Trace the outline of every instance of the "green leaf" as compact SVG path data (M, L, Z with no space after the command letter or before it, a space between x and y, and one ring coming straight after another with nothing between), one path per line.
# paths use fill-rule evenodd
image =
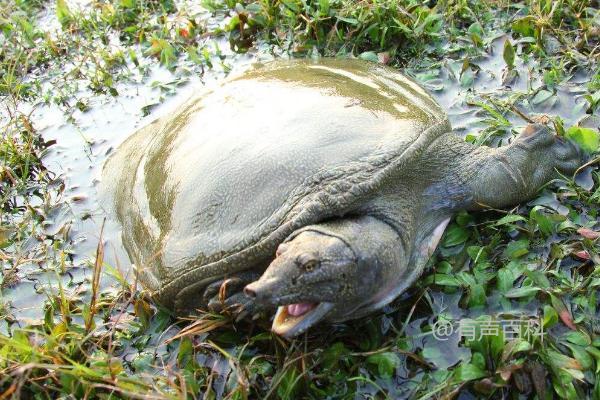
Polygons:
M284 6L293 11L293 13L297 14L301 11L296 3L296 1L290 0L281 0ZM338 17L338 19L342 19L340 18Z
M532 281L538 286L543 289L547 289L551 287L551 284L549 280L546 276L542 271L535 270L531 271L530 270L526 270L524 271L528 278Z
M484 247L480 246L469 246L467 249L467 253L472 260L479 262L485 261L488 259L488 255L486 250Z
M505 293L512 289L514 281L516 278L512 271L507 268L500 268L497 273L497 285L498 289L503 293Z
M503 349L502 355L501 357L502 361L505 361L512 357L515 354L519 352L531 350L532 346L528 341L521 339L517 338L508 342Z
M444 274L435 274L430 277L431 283L442 286L448 286L457 287L461 286L461 284L459 280L452 276Z
M486 369L486 363L484 355L480 352L474 352L472 356L471 363L472 364L482 370Z
M329 370L337 366L340 360L342 360L349 352L348 350L342 342L336 342L324 352L322 357L323 363L323 367Z
M600 371L600 350L595 347L591 346L587 346L585 349L588 353L592 355L596 360L597 367L596 368L596 376L598 376L598 374Z
M539 287L531 286L523 286L525 287L516 288L512 289L505 293L506 298L517 298L526 297L536 293L541 289Z
M515 57L515 52L514 48L511 43L510 40L506 39L504 44L503 57L506 64L509 69L513 69L515 65L514 63Z
M525 239L515 241L511 241L507 246L504 251L504 256L510 259L515 259L521 257L529 252L529 240Z
M590 153L598 151L600 147L600 133L594 129L572 126L565 133L565 137L573 141L579 145L584 151Z
M69 23L72 18L72 13L69 8L65 0L57 0L56 5L56 14L57 18L62 26L63 26Z
M473 71L472 68L468 67L461 73L460 78L460 82L461 86L466 88L472 86L475 76Z
M522 36L526 36L533 37L535 32L535 28L534 24L533 17L526 17L515 21L512 26L512 30L517 33L521 34Z
M447 274L452 273L453 269L451 264L447 261L442 261L437 264L437 265L435 269L437 273L442 274ZM598 278L598 284L600 287L600 278Z
M319 0L319 5L320 15L325 16L329 15L330 5L330 1L328 0Z
M453 223L446 231L444 240L443 245L449 247L457 245L466 242L469 236L469 232L468 230L457 225Z
M530 213L530 218L535 221L539 228L542 233L547 236L553 233L554 229L554 225L552 221L548 217L546 213L544 212L545 208L541 206L535 206Z
M336 16L337 19L344 22L348 23L352 25L358 25L359 23L359 21L355 18L350 18L338 16Z
M299 389L298 381L299 383L300 374L295 367L292 367L287 370L284 373L277 388L277 393L280 398L292 398L296 397L296 393Z
M527 221L525 220L527 219L520 215L510 214L509 214L498 220L495 224L496 226L508 224L511 224L515 222L522 221Z
M483 42L482 38L483 34L483 29L481 25L477 22L474 23L469 26L468 31L470 35L471 39L475 45L475 46L480 47L482 46Z
M456 223L460 226L466 226L471 223L475 221L472 215L465 211L460 211L462 212L457 213L455 219Z
M476 365L474 364L468 364L464 363L459 366L455 371L455 377L459 382L463 382L468 381L479 379L487 376L486 372Z
M189 361L193 354L193 343L189 337L183 337L180 342L177 359L180 366L185 366Z
M145 351L138 354L133 360L131 364L136 371L144 371L150 368L154 361L154 355L150 352Z
M565 334L564 337L568 342L581 346L586 346L591 345L592 342L590 337L586 334L583 333L579 331L570 331Z
M545 330L546 329L550 328L555 325L558 321L558 315L555 309L549 305L545 305L544 308L543 326Z
M541 104L549 99L553 96L553 92L543 89L538 91L534 97L533 96L532 103L535 105Z
M480 307L485 306L487 297L486 295L484 286L480 284L470 285L469 288L468 307Z
M384 352L371 355L366 359L367 363L373 364L377 365L378 372L380 376L385 377L392 377L396 367L400 361L399 357L395 353L389 352Z
M552 305L558 314L559 317L565 325L571 329L571 330L575 331L577 330L576 326L573 321L573 318L570 312L567 308L562 300L552 294L550 294L551 301Z
M553 366L557 369L562 369L581 370L581 364L577 360L560 353L551 349L546 349L545 352L547 356L547 361Z
M481 102L473 101L472 104L480 107L487 111L489 114L495 118L497 122L504 126L508 127L512 124L499 112L491 106L485 103Z

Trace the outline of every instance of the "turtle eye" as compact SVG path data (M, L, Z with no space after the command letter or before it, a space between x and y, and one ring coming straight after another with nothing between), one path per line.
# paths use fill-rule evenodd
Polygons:
M311 272L317 268L318 266L318 261L314 260L311 260L303 264L303 269L307 272Z

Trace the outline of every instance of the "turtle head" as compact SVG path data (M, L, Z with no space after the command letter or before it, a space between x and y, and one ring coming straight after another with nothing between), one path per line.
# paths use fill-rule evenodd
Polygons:
M261 305L278 308L272 326L274 332L288 338L298 335L322 320L337 321L347 319L356 308L362 304L373 286L359 266L360 261L350 245L338 236L314 230L303 230L299 233L294 234L278 247L275 258L259 280L246 286L245 293Z

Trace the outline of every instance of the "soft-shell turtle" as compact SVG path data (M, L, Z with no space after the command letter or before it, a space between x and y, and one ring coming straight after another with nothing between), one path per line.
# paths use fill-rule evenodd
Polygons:
M366 62L346 60L280 61L259 66L186 103L177 113L159 119L130 137L106 163L104 180L123 228L123 241L142 281L156 299L179 314L207 307L217 310L234 305L240 314L278 307L272 329L285 336L295 336L321 320L338 321L359 317L387 305L418 278L450 219L457 210L508 206L529 198L558 171L570 173L582 162L577 148L540 125L530 125L509 145L501 148L475 147L453 133L445 112L418 84L393 69Z

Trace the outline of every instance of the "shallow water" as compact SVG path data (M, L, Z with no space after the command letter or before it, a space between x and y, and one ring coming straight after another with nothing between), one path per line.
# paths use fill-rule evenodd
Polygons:
M128 280L134 280L130 263L120 241L118 224L105 217L109 214L97 193L103 162L133 132L160 116L172 113L191 96L215 85L227 75L223 69L208 70L203 76L191 76L185 84L175 86L173 74L161 68L155 68L150 76L139 83L122 83L117 86L120 95L116 98L90 96L90 111L73 113L73 120L68 120L57 107L49 106L36 107L32 115L32 121L46 141L56 140L56 144L50 147L44 159L47 168L63 178L66 186L62 205L53 212L50 223L44 228L49 232L57 232L65 226L70 225L70 239L75 267L60 275L51 268L34 264L22 266L19 271L20 283L2 291L3 298L11 303L11 311L21 326L43 319L42 303L47 299L47 292L57 291L59 281L73 294L81 293L84 297L91 275L90 260L94 259L103 224L102 240L105 247L105 263L119 269ZM489 116L481 112L481 108L468 104L488 97L499 98L537 89L542 85L541 77L535 73L535 63L525 64L517 57L516 69L522 73L508 88L502 81L504 62L501 55L505 37L500 37L494 42L492 54L484 58L471 60L481 68L471 87L463 87L457 77L463 60L449 60L438 70L408 70L409 74L416 76L448 112L453 126L460 135L477 134ZM585 115L582 105L580 83L586 77L576 76L571 81L558 86L558 95L537 104L531 103L520 111L530 116L541 113L562 116L566 126L573 125ZM420 336L423 320L415 320L408 325L407 334L415 333L414 346L438 353L435 358L438 368L445 368L468 356L467 350L458 346L459 336L454 334L447 342L436 342L429 336ZM494 312L490 309L475 311L470 315L457 305L461 296L433 292L433 305L456 318ZM231 53L226 42L220 42L220 47L234 73L242 71L257 59L266 60L272 57L267 51L261 51L242 55ZM222 357L208 358L201 363L212 368L221 379L215 391L223 393L224 378L230 371ZM403 379L408 379L410 371L400 371L396 388L386 387L399 396L407 395L398 391ZM173 95L167 93L156 82L177 87ZM105 274L101 281L104 288L117 283ZM524 126L527 122L514 116L508 119L517 127ZM144 116L144 108L155 103L150 115ZM503 136L496 141L505 141L509 137ZM0 333L8 328L0 324ZM85 6L86 1L79 1L81 6Z
M94 95L90 92L79 92L78 97L87 98L89 109L84 112L77 110L68 118L58 106L22 104L19 109L26 114L32 111L30 120L46 142L57 141L47 151L43 159L44 165L65 182L65 189L59 206L52 210L44 226L45 233L53 234L69 228L69 243L73 251L73 266L65 275L61 276L46 265L21 264L18 272L19 284L2 290L2 299L11 303L11 312L19 324L37 323L43 316L42 305L50 293L56 293L60 280L68 293L85 292L88 287L97 246L101 235L105 250L104 262L116 268L130 281L134 280L132 268L120 239L120 226L108 217L110 212L99 196L97 190L104 161L127 137L141 127L162 116L173 112L190 97L215 86L228 75L239 73L258 60L268 60L273 57L268 54L236 54L229 50L229 44L224 40L215 42L227 60L226 68L216 56L213 69L206 71L203 75L177 76L163 67L153 67L148 77L143 77L138 73L132 77L131 82L117 84L118 97ZM40 21L48 25L50 30L59 28L52 7L40 16ZM104 288L116 282L105 274L100 284ZM70 5L82 7L86 6L87 1L75 1ZM6 326L0 322L0 332L5 331ZM137 72L132 64L130 70Z

